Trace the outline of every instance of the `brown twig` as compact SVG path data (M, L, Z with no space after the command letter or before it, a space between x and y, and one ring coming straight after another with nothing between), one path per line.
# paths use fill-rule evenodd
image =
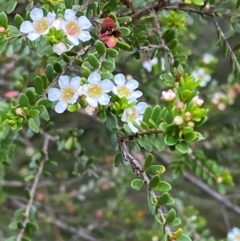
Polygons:
M42 151L43 149L44 157L40 163L31 188L30 191L30 198L28 201L24 215L25 217L22 223L23 227L22 228L19 232L17 236L16 241L21 241L23 237L25 229L29 221L29 217L31 209L33 205L34 198L39 181L41 175L46 161L48 160L48 149L50 138L51 137L47 134L45 134L44 137L44 141Z

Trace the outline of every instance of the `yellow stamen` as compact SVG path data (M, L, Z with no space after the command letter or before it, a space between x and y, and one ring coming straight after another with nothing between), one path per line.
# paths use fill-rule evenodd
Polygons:
M116 89L118 89L118 93L120 98L125 97L129 97L129 96L131 93L129 89L125 86L121 86Z
M68 35L72 36L74 37L79 35L81 31L81 29L79 25L78 25L76 21L71 21L73 22L68 22L66 26L67 34Z
M34 23L34 28L36 33L41 34L43 33L48 29L49 25L49 24L46 19L43 19Z
M97 85L92 85L94 86L89 87L88 91L88 95L90 98L97 99L103 94L103 91L101 87Z
M61 97L63 101L68 103L73 97L75 93L74 89L71 88L71 87L67 87L63 89L62 92Z

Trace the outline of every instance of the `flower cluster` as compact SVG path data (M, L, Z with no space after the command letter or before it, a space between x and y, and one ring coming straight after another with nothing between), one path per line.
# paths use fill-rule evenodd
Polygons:
M208 74L207 74L205 69L204 68L200 68L196 71L194 71L190 74L195 78L193 79L201 80L200 86L203 87L205 87L210 80L211 80L211 76Z
M126 99L128 103L127 107L122 111L121 120L127 123L130 129L135 133L139 130L132 124L135 122L139 125L142 120L144 111L147 107L147 103L143 102L136 104L137 98L141 97L143 92L136 90L140 84L134 79L126 80L125 76L121 73L114 76L114 84L111 80L107 79L102 80L100 73L94 72L89 75L87 83L83 83L80 77L73 77L71 80L69 76L65 75L60 76L59 81L58 79L59 88L50 88L48 92L48 99L57 103L55 106L55 111L58 113L63 113L67 109L69 105L76 104L79 98L80 97L84 99L87 104L85 110L88 114L92 114L99 106L106 106L110 104L111 98L114 95L120 99Z
M165 102L166 106L172 107L175 106L177 111L175 111L175 115L173 118L173 124L183 127L186 126L189 128L193 128L195 126L195 122L201 121L200 120L203 114L201 108L204 102L199 96L194 96L191 100L190 102L185 102L181 99L173 89L170 89L166 91L162 91L162 94L161 99Z
M45 17L43 10L39 8L35 8L31 10L30 15L32 22L27 20L22 23L20 27L20 31L25 34L31 41L37 40L39 38L48 34L51 28L55 28L58 31L62 31L69 42L62 42L61 39L55 39L53 46L53 51L59 55L69 50L74 46L79 44L80 41L85 42L91 39L91 36L88 30L92 25L88 18L84 16L77 17L75 11L71 9L66 9L64 13L64 18L58 18L54 12L49 12Z

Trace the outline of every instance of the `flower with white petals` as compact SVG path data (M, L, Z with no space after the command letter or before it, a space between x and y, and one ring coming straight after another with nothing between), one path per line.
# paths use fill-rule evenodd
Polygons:
M71 46L66 44L62 42L61 42L57 44L54 44L53 47L53 53L54 51L57 55L61 55L67 51L72 50L70 49L74 46L72 44Z
M99 105L97 104L105 105L109 104L110 100L110 96L106 93L108 93L113 90L113 85L112 81L108 79L102 80L100 74L96 72L93 73L88 76L88 80L89 84L85 84L82 88L81 90L83 95L87 96L86 97L86 100L90 106L96 107Z
M65 21L62 21L61 26L62 30L64 31L67 36L67 38L73 45L77 45L79 44L79 40L83 42L85 42L91 39L91 36L87 30L92 26L92 25L88 18L84 16L79 17L76 17L76 14L74 10L70 9L66 9L64 15L64 17Z
M211 80L211 76L208 74L206 72L204 68L200 68L196 71L194 71L190 74L197 80L201 80L200 86L203 87L205 87L210 80Z
M173 120L173 123L177 125L182 125L184 121L182 116L175 116Z
M88 115L93 115L94 111L95 111L95 107L91 106L92 105L87 105L85 108L86 113L90 114Z
M135 92L135 89L137 89L139 85L139 84L135 79L131 79L127 81L124 75L120 73L120 74L115 75L114 80L116 86L113 87L113 93L117 95L119 98L123 98L123 97L127 98L129 102L133 102L134 101L141 96L142 96L142 92L137 90Z
M142 121L143 115L148 105L144 102L140 102L135 106L131 107L124 110L121 120L124 122L128 122L127 123L132 132L134 133L138 132L138 130L133 124L135 121L138 125Z
M79 96L77 92L81 82L81 78L79 77L74 77L70 80L69 76L65 75L61 76L60 75L59 81L58 81L60 89L56 88L50 88L48 92L48 99L52 101L58 101L58 102L55 107L55 111L58 113L63 113L67 108L69 104L74 104L76 103Z
M228 237L229 241L240 241L240 229L235 227L229 232L228 233Z
M152 70L152 67L158 63L158 58L156 57L152 58L154 59L150 59L148 60L143 62L142 64L143 68L144 68L149 72L153 71Z
M176 93L171 89L167 90L169 91L162 91L162 97L161 97L164 101L169 102L173 101L176 97Z
M23 22L20 27L20 31L25 34L27 34L27 37L31 40L33 41L39 38L40 36L48 34L49 30L52 26L53 23L56 18L56 14L51 12L48 13L46 17L44 17L44 14L42 9L38 8L31 9L30 16L33 21L34 22L28 21L29 20Z

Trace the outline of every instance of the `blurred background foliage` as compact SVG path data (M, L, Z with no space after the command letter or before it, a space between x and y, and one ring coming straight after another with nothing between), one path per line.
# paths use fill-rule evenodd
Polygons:
M51 240L106 240L119 241L123 240L154 241L161 240L163 233L152 217L146 201L146 190L136 191L131 189L130 182L135 176L130 166L121 166L117 168L113 166L113 157L117 150L112 144L109 131L96 116L88 116L82 111L60 115L50 110L51 122L42 122L42 129L57 138L50 143L49 156L52 163L48 162L44 169L44 175L39 184L34 204L40 228L34 235L34 240L42 241ZM205 136L204 140L192 145L193 153L183 155L167 150L160 156L156 155L156 161L164 165L162 156L170 162L164 177L172 186L171 194L176 200L175 206L187 233L195 240L225 240L228 232L234 226L240 226L239 214L224 207L223 203L219 202L184 177L185 172L192 174L200 181L207 182L211 189L219 192L236 205L240 206L240 161L239 144L240 94L239 77L233 73L233 69L228 56L223 56L223 47L218 44L218 34L211 16L196 13L161 10L159 14L161 26L164 32L170 29L175 31L176 46L173 46L173 54L179 57L179 61L188 73L198 72L200 68L204 69L202 76L209 75L211 79L199 89L200 95L204 100L204 105L209 108L208 121L198 129ZM24 194L25 188L29 188L33 175L32 171L40 157L43 139L42 135L33 133L27 126L17 133L7 129L1 130L0 139L0 160L8 165L0 165L1 181L0 200L1 204L0 239L4 240L14 233L14 211L27 203ZM32 86L34 76L43 73L47 63L55 60L47 57L39 58L37 52L24 42L20 52L12 54L8 52L0 56L0 94L1 98L0 109L2 119L11 104L17 103L17 97L9 99L6 94L10 89L21 92L28 86ZM122 51L116 60L116 69L114 74L121 73L132 76L140 82L140 90L144 93L142 99L151 104L161 104L160 96L165 87L163 80L168 71L166 54L161 50L154 54L158 61L151 66L151 72L142 66L153 57L153 51L140 53L139 58L129 57L129 52ZM233 28L230 17L223 16L217 20L233 48L239 44L239 32ZM11 23L16 13L23 15L27 4L40 5L36 2L23 0L17 2L17 8L8 16ZM235 1L215 1L216 5L221 4L221 8L229 8L233 12L240 14L234 7ZM149 1L132 1L135 8L142 8ZM142 19L142 23L151 31L151 21ZM144 151L134 154L139 160L143 160L145 155ZM0 9L8 9L6 1L0 1ZM73 75L80 71L73 67L68 71ZM227 170L231 173L234 185L230 177L223 171ZM126 6L122 6L118 13L124 13ZM137 33L139 25L135 25L132 31ZM236 57L240 56L236 48Z

